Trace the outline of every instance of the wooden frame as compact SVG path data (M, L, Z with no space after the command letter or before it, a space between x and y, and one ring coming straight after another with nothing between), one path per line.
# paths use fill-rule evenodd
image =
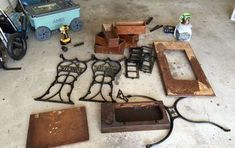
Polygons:
M172 96L215 96L215 95L197 59L189 43L183 42L154 42L155 49L157 54L157 58L161 73L162 78L164 83L165 90L167 95ZM189 61L192 69L196 78L196 80L178 80L173 78L171 74L167 59L164 53L167 50L180 51L184 51L186 54L187 58Z

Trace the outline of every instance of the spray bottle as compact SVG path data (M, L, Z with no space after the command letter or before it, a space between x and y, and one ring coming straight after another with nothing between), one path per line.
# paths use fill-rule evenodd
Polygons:
M180 22L176 27L174 32L174 36L177 40L182 41L190 41L192 34L192 26L190 22L191 16L192 16L191 13L183 13L180 17L180 19L179 17Z

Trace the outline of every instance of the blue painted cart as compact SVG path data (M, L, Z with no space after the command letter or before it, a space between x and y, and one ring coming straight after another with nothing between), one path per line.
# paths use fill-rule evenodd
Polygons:
M83 24L81 20L80 19L80 7L79 5L74 3L70 0L50 0L46 2L44 2L34 3L30 5L25 5L23 6L24 10L28 16L31 25L35 30L35 34L37 39L41 41L48 40L51 36L51 31L59 29L62 25L68 25L72 31L80 31L82 28Z

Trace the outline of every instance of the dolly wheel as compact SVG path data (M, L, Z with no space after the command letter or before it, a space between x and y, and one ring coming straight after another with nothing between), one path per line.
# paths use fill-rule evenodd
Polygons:
M78 18L75 18L71 21L70 26L71 30L75 32L76 31L80 31L81 30L83 26L83 22Z
M44 26L40 26L42 27L37 28L35 33L36 37L38 40L43 41L50 39L51 35L51 32L49 28Z
M16 34L12 34L9 39L8 44L8 46L7 51L10 57L15 60L19 60L23 58L25 56L27 49L27 44L25 39L23 39L21 34L19 33L14 33Z

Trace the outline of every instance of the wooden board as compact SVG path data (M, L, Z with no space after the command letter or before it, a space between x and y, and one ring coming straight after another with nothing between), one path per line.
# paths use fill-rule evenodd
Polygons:
M43 113L33 114L30 117L28 133L27 139L27 143L26 147L29 148L38 148L53 147L61 145L69 144L87 140L89 139L87 120L85 107L78 107L80 108L75 108L59 110L55 111L47 112Z
M157 58L159 66L165 89L167 95L172 96L213 96L215 95L197 59L189 43L183 42L154 42L155 49L157 54ZM184 51L190 63L192 69L196 78L196 80L177 80L172 77L168 63L167 59L164 53L167 50L180 51Z

